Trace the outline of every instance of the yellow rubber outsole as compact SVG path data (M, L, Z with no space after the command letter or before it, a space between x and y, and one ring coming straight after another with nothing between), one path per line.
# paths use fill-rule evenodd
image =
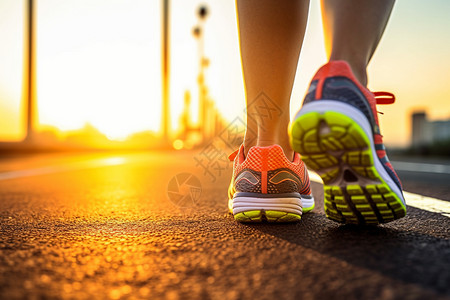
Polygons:
M241 212L234 215L234 220L241 222L266 222L264 221L271 222L297 222L301 220L301 215L296 214L292 213L278 211L264 210L253 210L251 211Z
M317 172L324 182L324 205L326 214L329 219L342 223L349 224L374 225L391 221L406 216L406 208L400 199L383 179L374 165L374 155L371 150L369 138L364 131L354 120L342 113L332 111L328 111L323 113L311 112L303 114L290 125L291 145L295 151L302 154L302 159L309 168ZM343 179L344 170L350 170L352 175L358 178L356 183Z

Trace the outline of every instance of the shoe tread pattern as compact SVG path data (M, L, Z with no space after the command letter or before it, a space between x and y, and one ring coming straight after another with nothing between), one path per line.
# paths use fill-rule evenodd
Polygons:
M278 222L282 223L287 222L295 222L300 221L301 215L296 214L292 213L279 211L263 210L253 210L251 211L242 212L234 215L235 220L245 223L249 223L254 222L258 223L263 222L269 222L271 223Z
M328 111L324 113L310 112L302 115L296 119L291 128L291 142L294 150L302 154L302 159L309 168L317 172L324 182L324 205L326 214L328 218L341 223L367 225L374 225L389 222L402 217L406 215L406 209L401 201L379 174L374 164L374 159L378 159L377 154L372 154L369 138L358 124L349 117L338 112Z

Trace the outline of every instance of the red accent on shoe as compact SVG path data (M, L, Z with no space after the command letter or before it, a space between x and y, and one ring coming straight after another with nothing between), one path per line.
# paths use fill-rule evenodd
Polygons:
M384 150L377 150L376 152L378 157L381 159L382 158L385 156L386 156L386 151Z
M262 165L261 170L261 191L262 193L267 194L267 177L269 153L269 148L264 147L263 149L262 147L261 157L261 161Z
M230 161L234 161L235 157L238 155L240 148L239 148L236 150L228 156L228 158Z
M380 92L373 92L376 102L376 104L380 105L393 104L395 101L395 95L391 93L382 91L378 91Z
M374 143L377 144L381 144L383 143L382 136L379 134L375 134L374 137Z

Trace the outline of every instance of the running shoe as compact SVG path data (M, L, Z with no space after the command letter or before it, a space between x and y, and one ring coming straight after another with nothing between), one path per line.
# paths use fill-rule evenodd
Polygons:
M228 157L233 162L233 173L228 192L229 200L228 204L229 210L234 216L235 220L242 222L293 222L301 219L302 212L308 212L314 208L314 199L311 193L308 172L298 153L294 153L294 160L290 161L285 155L279 144L266 147L251 147L245 158L243 145Z
M324 183L324 208L328 218L341 223L348 223L366 225L384 223L406 216L406 207L400 181L387 157L379 127L376 104L392 104L395 100L394 94L384 92L373 93L359 83L353 74L349 65L344 61L332 61L320 68L313 78L301 108L290 125L290 141L294 151L299 152L306 165L320 175Z

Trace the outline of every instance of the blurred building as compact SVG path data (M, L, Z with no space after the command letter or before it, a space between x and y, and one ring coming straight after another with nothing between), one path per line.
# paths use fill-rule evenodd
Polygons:
M427 118L426 112L422 111L418 112L414 112L412 115L412 137L411 139L413 147L425 146L439 141L450 140L450 119L448 120L429 121Z

